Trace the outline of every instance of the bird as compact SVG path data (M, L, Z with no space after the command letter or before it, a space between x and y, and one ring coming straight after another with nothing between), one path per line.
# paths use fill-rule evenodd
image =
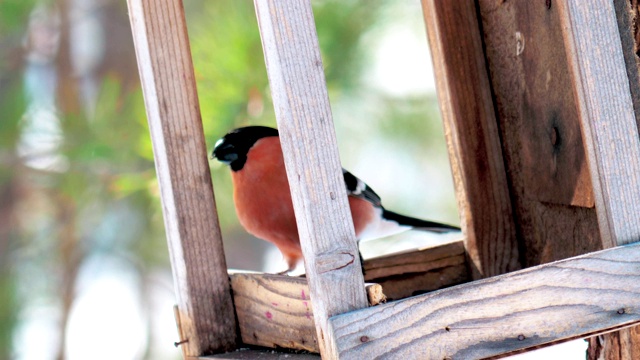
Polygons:
M230 166L233 189L233 197L239 222L250 234L272 243L280 250L288 267L282 274L293 271L302 258L302 253L284 160L278 130L274 128L263 126L247 126L232 130L217 141L210 157ZM406 216L387 210L382 206L380 197L363 181L343 168L342 172L357 240L360 241L384 237L408 230L415 229L438 233L461 231L458 227L436 222Z

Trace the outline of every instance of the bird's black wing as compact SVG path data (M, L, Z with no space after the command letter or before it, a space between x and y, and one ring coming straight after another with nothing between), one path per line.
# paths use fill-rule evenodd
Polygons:
M344 180L348 195L363 199L371 203L376 207L382 209L381 217L385 220L392 221L402 226L408 226L416 229L440 233L444 233L454 231L461 231L458 227L440 223L406 216L387 210L382 207L380 197L364 182L343 168Z
M343 175L346 188L348 195L363 199L371 203L377 207L381 207L381 199L368 185L345 169L343 169Z

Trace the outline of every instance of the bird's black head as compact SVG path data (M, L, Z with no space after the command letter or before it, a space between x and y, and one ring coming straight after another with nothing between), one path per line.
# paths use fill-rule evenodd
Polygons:
M229 165L233 171L238 171L242 169L247 159L247 155L252 146L259 140L266 137L278 136L278 130L269 127L261 126L250 126L236 129L230 132L216 142L215 147L212 153L211 157Z

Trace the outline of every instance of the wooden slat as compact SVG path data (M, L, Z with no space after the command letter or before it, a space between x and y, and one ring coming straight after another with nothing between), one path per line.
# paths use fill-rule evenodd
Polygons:
M607 247L628 243L640 237L640 143L622 48L612 1L596 0L558 2L561 9L564 33L568 47L567 51L575 81L575 88L589 162L598 213L598 221L603 244Z
M476 14L475 1L422 0L423 8L436 76L436 82L456 191L458 205L473 277L478 278L496 275L520 268L516 232L497 126Z
M274 105L292 197L311 295L314 302L315 319L318 337L325 340L320 345L323 357L331 359L336 357L330 336L325 336L328 317L367 306L357 246L346 195L331 112L326 87L312 9L309 0L287 1L265 0L255 0L256 10Z
M502 2L494 0L481 0L479 5L482 16L484 34L500 118L508 160L517 160L521 164L508 164L519 171L516 180L524 186L522 197L544 203L591 208L594 202L580 131L580 124L572 91L571 80L562 37L557 6L553 3L524 1Z
M414 273L410 273L377 279L377 283L381 286L388 301L398 300L408 297L423 294L435 290L467 282L471 280L464 257L458 257L459 263L448 264L436 269L425 272Z
M197 356L235 349L236 343L236 326L214 198L200 116L183 8L181 0L129 0L128 5L149 125L151 133L156 167L161 193L164 217L178 304L183 339L188 341L182 345L186 356Z
M453 262L458 262L458 256L464 256L465 250L462 240L449 243L413 250L367 259L364 262L365 280L369 281L381 278L409 273L419 273L443 267Z
M377 258L368 259L364 261L365 281L376 283L381 285L385 295L389 301L401 299L469 281L470 279L463 241L458 241L450 243Z
M315 352L319 352L314 321L313 308L309 295L309 287L306 278L270 274L252 273L235 273L230 275L233 295L242 341L245 344L274 348L285 348ZM380 285L376 284L366 284L365 289L371 306L377 305L386 300Z
M318 352L319 350L313 318L313 307L309 297L309 288L306 278L258 273L235 272L230 271L232 289L241 337L244 344L275 348L285 348ZM413 251L409 251L389 256L365 260L364 268L375 269L375 281L381 280L385 287L378 284L365 284L369 305L374 307L387 299L387 288L391 291L392 298L398 299L465 282L469 278L465 263L463 241L455 242Z
M636 44L636 32L637 27L640 23L640 19L638 19L638 0L613 0L620 35L620 39L626 66L626 72L629 79L630 89L635 111L636 123L640 125L640 57L635 53L639 50Z
M559 4L561 11L568 56L571 61L571 69L575 82L575 92L578 102L595 195L599 226L604 248L635 241L640 233L640 144L634 106L632 95L638 96L638 74L636 60L627 29L617 27L625 24L627 5L617 1L618 15L612 1L589 0L585 1L570 1ZM633 359L640 355L640 330L636 327L604 336L599 344L597 337L590 340L590 359L597 359L600 355L613 360ZM627 55L622 51L625 44ZM600 349L605 353L597 354Z
M434 359L479 359L574 338L578 338L640 322L640 242L593 253L466 284L330 318L330 335L335 336L340 359L407 358Z
M591 183L581 132L581 127L561 28L558 1L525 1L479 0L478 4L492 89L494 94L498 121L520 246L522 265L526 267L570 257L601 249Z
M239 349L241 350L223 354L204 357L200 357L201 360L211 359L228 360L319 360L320 356L316 354L299 353L276 352L268 350Z

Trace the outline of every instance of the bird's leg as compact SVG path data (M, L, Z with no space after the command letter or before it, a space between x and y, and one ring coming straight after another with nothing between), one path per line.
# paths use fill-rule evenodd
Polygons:
M299 258L285 255L284 256L284 260L287 262L288 268L285 270L276 274L280 275L288 275L293 271L294 271L299 260Z

